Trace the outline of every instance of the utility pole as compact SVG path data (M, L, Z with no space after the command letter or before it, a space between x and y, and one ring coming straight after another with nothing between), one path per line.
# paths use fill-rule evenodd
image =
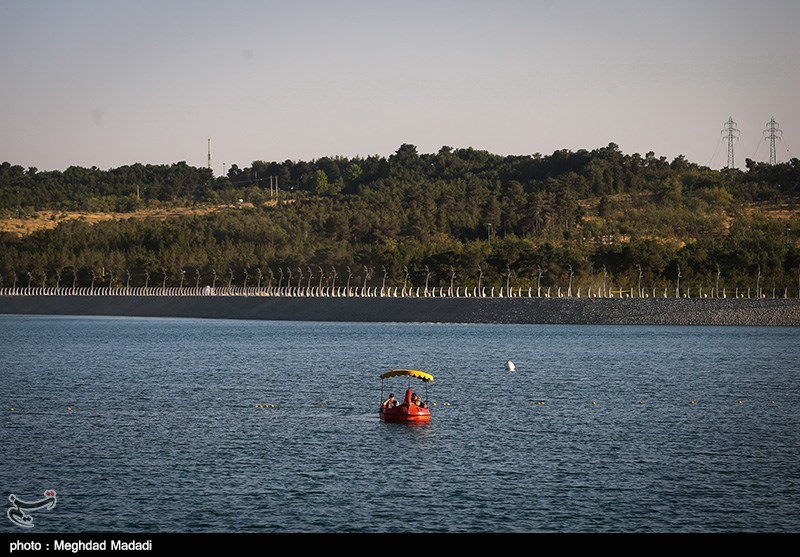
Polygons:
M735 123L730 116L728 120L725 124L721 133L725 135L723 139L728 143L727 168L730 169L735 168L734 155L734 142L738 141L740 132L736 123Z
M212 168L211 144L210 136L208 139L208 160L207 165L208 163L208 169L211 170Z
M767 136L763 139L769 142L769 164L773 165L777 164L777 160L776 141L780 141L783 132L779 128L778 124L772 116L770 121L766 123L767 128L763 132Z

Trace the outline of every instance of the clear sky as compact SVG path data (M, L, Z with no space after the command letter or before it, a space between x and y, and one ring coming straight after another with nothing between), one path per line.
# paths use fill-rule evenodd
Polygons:
M736 148L736 165L741 168L745 157L766 160L769 152L761 131L774 115L785 135L778 149L781 162L800 154L800 0L492 0L189 1L185 0L0 0L0 160L41 169L64 169L71 165L113 167L137 162L206 164L207 138L211 138L215 174L222 174L222 164L245 166L256 160L309 160L323 156L390 155L403 143L415 144L420 152L437 152L441 146L480 148L498 154L549 154L558 149L593 149L615 142L625 154L653 152L671 159L682 154L692 161L717 168L726 165L726 150L719 133L731 115L742 134Z

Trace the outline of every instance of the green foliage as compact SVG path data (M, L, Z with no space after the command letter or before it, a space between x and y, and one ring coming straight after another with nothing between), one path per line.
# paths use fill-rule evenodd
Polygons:
M781 223L749 217L741 208L748 202L800 197L800 160L774 166L748 162L748 172L709 170L678 157L670 163L652 153L623 155L615 144L591 151L558 151L548 156L501 156L478 150L444 147L434 154L420 154L414 145L404 144L391 157L324 157L313 161L255 162L244 169L232 164L226 176L214 178L209 170L185 165L133 165L105 171L77 167L45 172L4 163L0 167L0 216L7 218L44 209L131 212L141 208L163 205L227 204L236 207L208 214L160 220L146 219L107 221L92 225L77 220L22 238L7 234L0 238L0 273L6 286L14 273L27 278L28 271L54 284L56 271L75 277L78 284L88 284L94 270L96 283L125 283L129 269L132 284L145 284L147 270L153 283L178 284L185 270L187 283L211 283L213 275L242 284L245 268L251 277L272 272L322 267L329 281L333 265L341 278L348 265L361 282L369 269L372 284L381 282L385 266L389 284L403 284L405 266L414 285L424 283L428 266L431 285L448 285L454 270L459 284L477 284L479 266L486 284L504 285L509 267L515 285L535 285L541 269L543 283L567 285L571 271L574 285L597 286L603 280L636 284L641 269L643 283L659 287L673 284L680 265L683 284L710 284L718 269L728 282L745 283L759 271L777 284L793 285L798 263L799 217ZM269 206L271 181L277 179L282 193L278 204ZM254 208L237 207L239 198L254 204Z

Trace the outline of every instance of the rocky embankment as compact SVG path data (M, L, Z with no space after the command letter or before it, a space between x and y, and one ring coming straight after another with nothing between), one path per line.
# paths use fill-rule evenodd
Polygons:
M694 325L763 326L800 326L800 300L793 298L732 299L694 298L425 298L361 297L338 298L310 297L226 296L0 296L0 314L35 314L213 318L315 321L543 324Z

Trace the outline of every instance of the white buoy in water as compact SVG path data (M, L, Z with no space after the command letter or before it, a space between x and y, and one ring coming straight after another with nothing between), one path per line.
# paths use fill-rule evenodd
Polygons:
M506 361L505 367L507 371L515 371L516 367L513 361L509 360Z

